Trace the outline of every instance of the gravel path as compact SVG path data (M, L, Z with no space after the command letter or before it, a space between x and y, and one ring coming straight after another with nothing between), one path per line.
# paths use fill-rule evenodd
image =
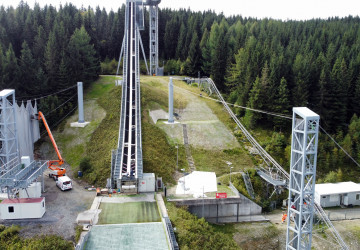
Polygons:
M10 225L14 224L22 227L20 234L25 237L33 237L39 235L57 235L62 237L67 240L74 240L76 222L76 218L79 212L89 209L95 195L95 191L87 191L82 184L73 179L73 189L69 191L61 191L56 185L54 179L47 177L49 172L45 171L44 175L45 185L45 193L42 194L45 197L46 211L42 219L13 220L0 221L1 224ZM72 178L70 170L69 172L70 178Z

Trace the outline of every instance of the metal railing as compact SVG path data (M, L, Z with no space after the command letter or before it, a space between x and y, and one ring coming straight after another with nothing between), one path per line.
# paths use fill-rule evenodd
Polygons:
M173 227L172 226L170 219L167 217L163 217L165 222L167 233L168 233L171 247L172 250L179 250L179 247L177 242L176 239Z

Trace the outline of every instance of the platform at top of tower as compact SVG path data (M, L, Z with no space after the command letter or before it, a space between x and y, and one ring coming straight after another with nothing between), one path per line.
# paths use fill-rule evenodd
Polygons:
M147 5L152 5L152 6L160 4L161 0L146 0L145 3Z

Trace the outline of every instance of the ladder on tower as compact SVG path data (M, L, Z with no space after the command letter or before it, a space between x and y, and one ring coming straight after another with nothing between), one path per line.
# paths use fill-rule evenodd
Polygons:
M251 181L248 172L243 172L242 175L246 188L248 193L252 199L255 199L255 195Z

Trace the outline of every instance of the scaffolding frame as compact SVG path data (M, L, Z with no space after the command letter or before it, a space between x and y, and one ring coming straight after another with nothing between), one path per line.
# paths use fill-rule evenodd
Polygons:
M289 194L287 231L286 240L286 249L311 249L313 221L316 169L317 159L318 137L319 124L320 116L304 106L298 108L293 108L292 133L291 156Z
M13 165L19 163L19 149L17 136L16 121L16 112L15 107L16 103L15 98L15 90L11 89L5 89L0 92L0 160L1 172L6 171Z
M150 49L150 74L153 75L157 75L158 73L159 62L158 61L158 24L159 20L158 15L158 4L159 3L155 4L152 3L149 7L149 36L150 40L149 38L150 45L149 43ZM161 2L159 1L153 1L156 2Z

